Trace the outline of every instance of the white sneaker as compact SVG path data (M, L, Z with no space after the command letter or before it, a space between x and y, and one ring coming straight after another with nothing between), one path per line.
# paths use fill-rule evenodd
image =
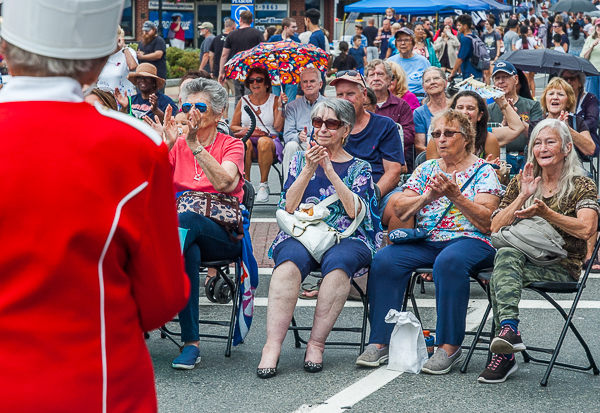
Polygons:
M269 186L267 182L262 182L264 183L260 183L257 191L256 198L256 202L259 202L264 203L269 201L269 197L270 193Z

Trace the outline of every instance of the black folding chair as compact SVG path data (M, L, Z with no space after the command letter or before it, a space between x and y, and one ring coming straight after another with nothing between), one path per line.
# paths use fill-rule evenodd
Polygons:
M587 282L594 260L592 259L588 264L583 275L579 281L567 282L533 282L524 288L535 292L545 299L558 311L565 321L559 338L554 348L545 348L535 347L527 345L527 349L521 353L526 363L531 361L547 365L547 369L540 383L543 387L547 385L551 372L554 366L558 366L579 371L585 371L592 370L594 375L600 374L600 371L597 366L589 348L586 342L572 322L577 306ZM561 362L557 361L558 356L564 342L567 333L569 329L573 332L586 354L588 361L588 365L584 366ZM568 313L548 294L576 294ZM529 352L538 352L552 355L549 359L543 359L531 356ZM600 239L596 241L594 250L592 257L597 256L600 246ZM479 331L482 331L487 321L487 313L479 326ZM465 371L470 357L465 360L463 367ZM491 334L494 334L494 323L492 322Z
M421 284L421 293L425 293L424 285L425 281L421 278L420 274L432 274L433 268L417 268L412 275L406 290L402 307L402 311L406 311L408 302L410 300L414 314L420 322L422 321L419 312L414 292L415 285L420 282ZM475 350L489 351L489 345L493 337L492 333L484 332L485 322L474 332L466 330L465 334L475 336L470 346L463 345L462 349L469 349L466 361L461 369L466 371L466 366L472 355ZM471 275L471 281L479 284L484 291L489 295L488 287L484 280L489 280L493 268L485 268ZM482 320L487 320L492 307L488 299L488 304ZM488 344L488 347L479 346L478 344ZM432 332L435 332L435 329L427 329Z
M351 285L358 291L363 307L363 314L361 327L333 327L331 331L334 332L345 332L360 333L360 342L342 341L326 341L324 345L337 346L359 347L360 350L359 355L363 352L365 347L368 316L368 298L367 291L363 291L353 278L351 280ZM312 326L308 327L298 326L293 315L288 331L294 331L295 348L300 348L302 344L307 344L307 340L303 339L300 335L299 331L308 331L312 330ZM316 272L320 272L320 269L315 271ZM367 277L368 274L362 275Z
M227 340L225 356L230 358L234 331L239 309L242 304L242 300L238 293L240 285L242 272L242 261L241 256L239 257L225 260L201 262L200 268L214 268L218 273L205 287L206 294L209 301L219 303L225 304L232 301L231 315L229 321L198 320L200 325L214 325L228 327L228 335L199 333L199 337L203 338L222 339ZM254 203L255 192L253 187L247 180L244 184L244 194L242 203L246 208L251 216ZM180 332L171 331L166 325L160 328L162 338L167 338L181 349L183 347L172 336L181 336ZM233 263L235 268L233 281L228 275L229 268ZM178 322L178 319L174 319L173 322Z

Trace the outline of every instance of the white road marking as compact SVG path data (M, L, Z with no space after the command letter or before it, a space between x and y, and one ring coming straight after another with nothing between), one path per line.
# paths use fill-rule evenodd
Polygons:
M253 223L275 223L277 222L276 218L251 218L250 222Z

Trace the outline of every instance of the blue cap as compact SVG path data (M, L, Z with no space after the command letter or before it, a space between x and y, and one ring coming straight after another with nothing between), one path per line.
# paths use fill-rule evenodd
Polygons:
M517 71L513 64L509 62L505 61L497 61L495 64L494 70L493 71L492 76L501 71L506 73L512 76L513 75L517 75Z

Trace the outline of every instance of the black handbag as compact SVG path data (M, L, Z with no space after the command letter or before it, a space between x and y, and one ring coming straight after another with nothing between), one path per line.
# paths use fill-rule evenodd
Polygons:
M429 232L422 228L399 228L391 231L388 235L390 242L397 244L415 243L426 239L435 228L439 225L446 214L452 208L453 204L452 201ZM474 173L465 183L461 189L461 193L470 184L481 168L488 163L481 164Z

